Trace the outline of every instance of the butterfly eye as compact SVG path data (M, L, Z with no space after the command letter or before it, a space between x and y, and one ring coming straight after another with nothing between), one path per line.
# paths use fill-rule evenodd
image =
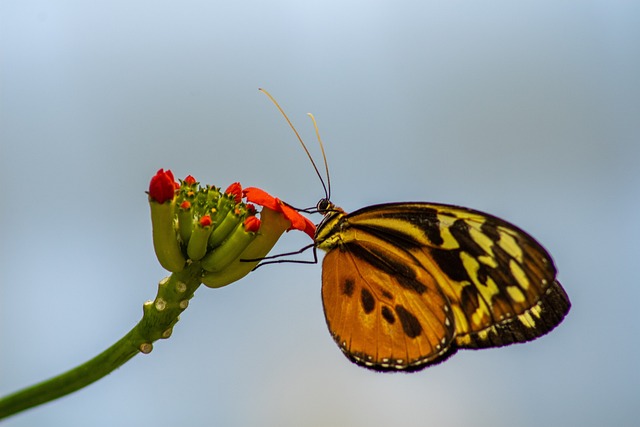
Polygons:
M325 214L326 212L332 208L332 204L329 199L324 198L320 200L319 201L316 206L317 211L321 214Z

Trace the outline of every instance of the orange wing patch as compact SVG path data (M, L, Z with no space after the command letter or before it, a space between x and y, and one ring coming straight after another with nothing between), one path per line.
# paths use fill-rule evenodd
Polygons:
M443 360L455 352L451 347L455 334L455 326L453 316L446 298L439 289L433 277L424 269L417 270L407 266L413 261L404 254L364 241L359 241L357 245L346 245L327 254L323 262L322 298L327 323L334 339L346 355L357 364L379 370L419 370L423 365Z

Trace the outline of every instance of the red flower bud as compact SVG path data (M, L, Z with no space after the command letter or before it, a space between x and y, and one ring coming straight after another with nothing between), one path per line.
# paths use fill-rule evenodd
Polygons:
M151 180L148 193L152 199L161 204L174 198L175 192L179 187L179 184L175 180L173 175L170 170L165 171L161 168Z
M236 182L232 184L225 190L225 194L233 196L235 203L240 203L242 198L242 188L239 182Z
M200 226L205 227L211 226L212 222L211 218L209 215L205 215L201 217L199 221Z
M257 217L253 216L250 216L245 219L244 223L244 227L245 231L250 232L256 232L259 230L260 226L260 221Z
M185 200L180 204L180 208L184 210L187 210L191 208L191 204L190 202Z
M188 185L192 185L196 183L197 182L196 180L193 176L189 175L184 179L184 183L186 183Z

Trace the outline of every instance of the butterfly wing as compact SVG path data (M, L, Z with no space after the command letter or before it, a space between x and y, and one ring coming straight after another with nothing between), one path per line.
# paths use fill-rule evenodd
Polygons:
M494 216L456 206L420 203L398 203L370 206L347 215L339 211L329 214L316 231L316 246L328 251L323 262L323 301L326 319L333 336L346 355L359 364L378 370L417 370L446 359L459 348L495 347L534 339L548 332L560 323L570 308L569 298L555 278L556 270L548 253L530 236L518 228Z
M323 305L328 326L334 338L347 357L359 364L378 370L408 369L444 359L449 353L455 334L453 315L446 297L439 288L435 279L427 270L417 266L409 255L395 247L382 244L371 236L354 243L346 243L343 247L330 251L323 260L322 285Z

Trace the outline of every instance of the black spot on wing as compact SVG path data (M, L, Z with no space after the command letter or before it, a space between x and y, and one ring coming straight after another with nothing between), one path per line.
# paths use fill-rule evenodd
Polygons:
M491 269L484 264L479 264L478 270L476 274L479 282L482 284L486 285L487 284L487 280L490 275Z
M491 241L495 243L499 241L500 237L496 224L492 223L492 222L487 220L480 227L483 234L484 234L491 239Z
M499 245L494 245L493 249L494 258L496 261L498 266L495 268L488 268L488 274L502 293L506 292L506 287L510 285L517 285L518 283L512 274L509 264L513 258L503 249Z
M455 281L461 282L464 281L472 281L462 263L460 255L460 251L456 249L454 250L438 249L432 248L430 251L433 258L440 269L450 278Z
M385 306L382 306L381 313L383 318L390 324L394 324L395 322L395 317L392 311L389 307Z
M449 229L452 235L458 243L461 249L475 257L487 254L475 241L471 236L469 230L469 225L464 221L459 219L454 222Z
M476 287L472 285L467 285L462 288L460 302L464 313L469 316L475 312L480 306L479 301L479 293Z
M342 293L347 296L352 296L354 291L355 284L353 280L348 278L343 283Z
M401 305L396 305L395 310L398 317L402 326L404 333L410 338L415 338L419 336L422 332L422 327L420 323L416 317L412 313L407 310Z
M427 287L422 283L415 278L415 276L411 277L403 276L396 276L396 279L400 285L404 288L415 292L419 294L423 294L427 291Z
M391 293L384 289L382 289L381 292L382 296L387 299L391 300L393 299L393 295Z
M361 291L361 302L363 309L367 315L368 314L370 313L374 310L375 306L375 300L371 292L364 288Z
M414 224L420 228L431 243L438 246L442 245L444 242L440 230L440 221L439 221L436 209L428 208L421 208L418 215L416 216Z
M354 256L389 275L394 277L403 288L414 291L419 294L423 294L427 289L425 285L416 279L415 270L408 265L396 259L389 254L369 247L366 248L354 241L345 243L345 249L352 253Z

